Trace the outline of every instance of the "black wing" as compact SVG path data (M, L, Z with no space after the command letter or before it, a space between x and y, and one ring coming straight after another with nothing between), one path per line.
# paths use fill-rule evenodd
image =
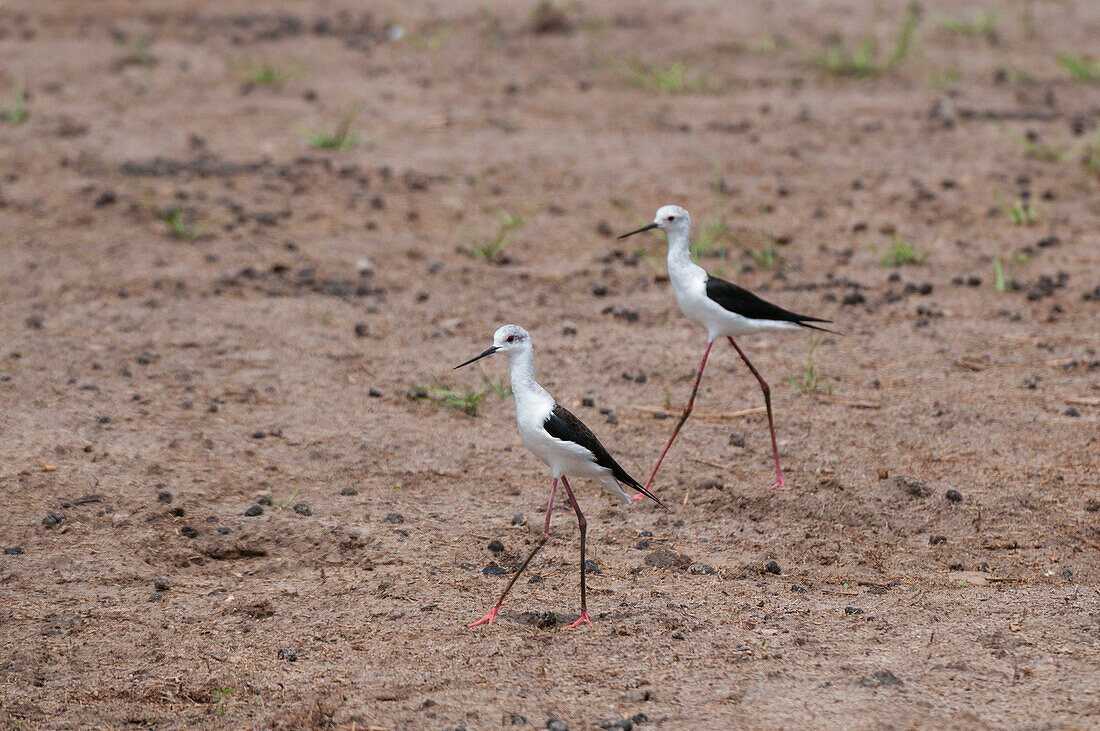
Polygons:
M752 319L782 321L791 322L809 328L829 332L833 331L807 323L814 322L832 322L824 319L797 314L766 301L749 291L725 280L709 275L706 284L706 296L728 311Z
M598 465L610 469L615 479L637 490L664 507L663 503L623 469L606 450L591 430L578 418L559 404L555 404L550 414L544 422L544 429L553 437L580 445L592 453Z

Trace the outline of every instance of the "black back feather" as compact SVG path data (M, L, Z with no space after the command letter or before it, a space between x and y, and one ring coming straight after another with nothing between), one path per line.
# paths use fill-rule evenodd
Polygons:
M828 320L794 313L771 303L745 289L725 280L708 275L706 286L707 297L718 304L726 310L750 319L781 321L791 322L809 328L829 332L833 331L807 323L815 322L830 323Z
M591 430L578 418L559 404L555 404L550 414L543 424L545 430L553 437L578 444L593 453L597 465L610 469L616 480L635 489L664 507L663 503L623 469L606 450Z

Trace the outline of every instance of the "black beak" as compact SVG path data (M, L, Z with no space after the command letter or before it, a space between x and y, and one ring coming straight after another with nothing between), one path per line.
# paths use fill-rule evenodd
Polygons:
M622 235L617 238L620 240L626 238L633 235L657 228L658 228L658 223L650 223L650 224L631 232Z
M456 370L472 363L480 359L490 355L496 352L499 348L497 346L493 346L483 352L479 355L453 368Z

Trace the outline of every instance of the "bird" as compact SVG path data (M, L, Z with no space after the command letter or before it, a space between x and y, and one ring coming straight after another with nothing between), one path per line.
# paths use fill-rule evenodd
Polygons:
M501 596L484 617L466 626L491 625L511 588L535 555L548 540L555 495L559 479L577 516L580 532L580 587L581 613L579 618L567 627L574 628L583 623L591 625L586 606L586 573L585 556L586 522L566 476L590 478L612 494L630 504L633 498L621 487L625 484L664 507L663 503L621 467L584 423L561 405L535 380L533 360L534 350L529 332L517 325L507 324L494 332L493 345L479 355L455 367L456 370L495 353L504 353L509 359L511 385L515 404L517 425L521 440L530 452L550 468L552 476L544 529L541 537L509 582Z
M782 488L785 484L777 446L769 385L749 360L734 338L769 331L809 329L835 333L814 323L832 324L829 320L795 313L764 300L746 289L710 274L692 261L689 246L691 220L687 210L677 205L665 205L658 209L652 223L622 235L621 239L654 229L665 231L668 241L668 273L676 300L684 316L707 330L707 345L686 407L644 487L649 487L673 442L692 411L695 398L712 347L716 339L725 336L758 381L764 396L775 463L777 480L772 488ZM641 492L632 499L641 499Z

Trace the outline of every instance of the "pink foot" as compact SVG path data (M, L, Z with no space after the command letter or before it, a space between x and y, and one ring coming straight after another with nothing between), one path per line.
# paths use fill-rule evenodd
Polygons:
M576 628L583 623L587 623L590 627L592 623L588 617L586 609L582 607L582 612L580 616L577 620L570 624L569 624L567 628Z
M772 485L772 489L781 488L785 487L785 482L781 477L776 483Z
M646 496L642 493L638 493L636 494L630 498L632 502L641 500Z
M477 621L467 625L467 627L473 627L485 624L491 625L499 609L499 605L494 605L484 617Z

